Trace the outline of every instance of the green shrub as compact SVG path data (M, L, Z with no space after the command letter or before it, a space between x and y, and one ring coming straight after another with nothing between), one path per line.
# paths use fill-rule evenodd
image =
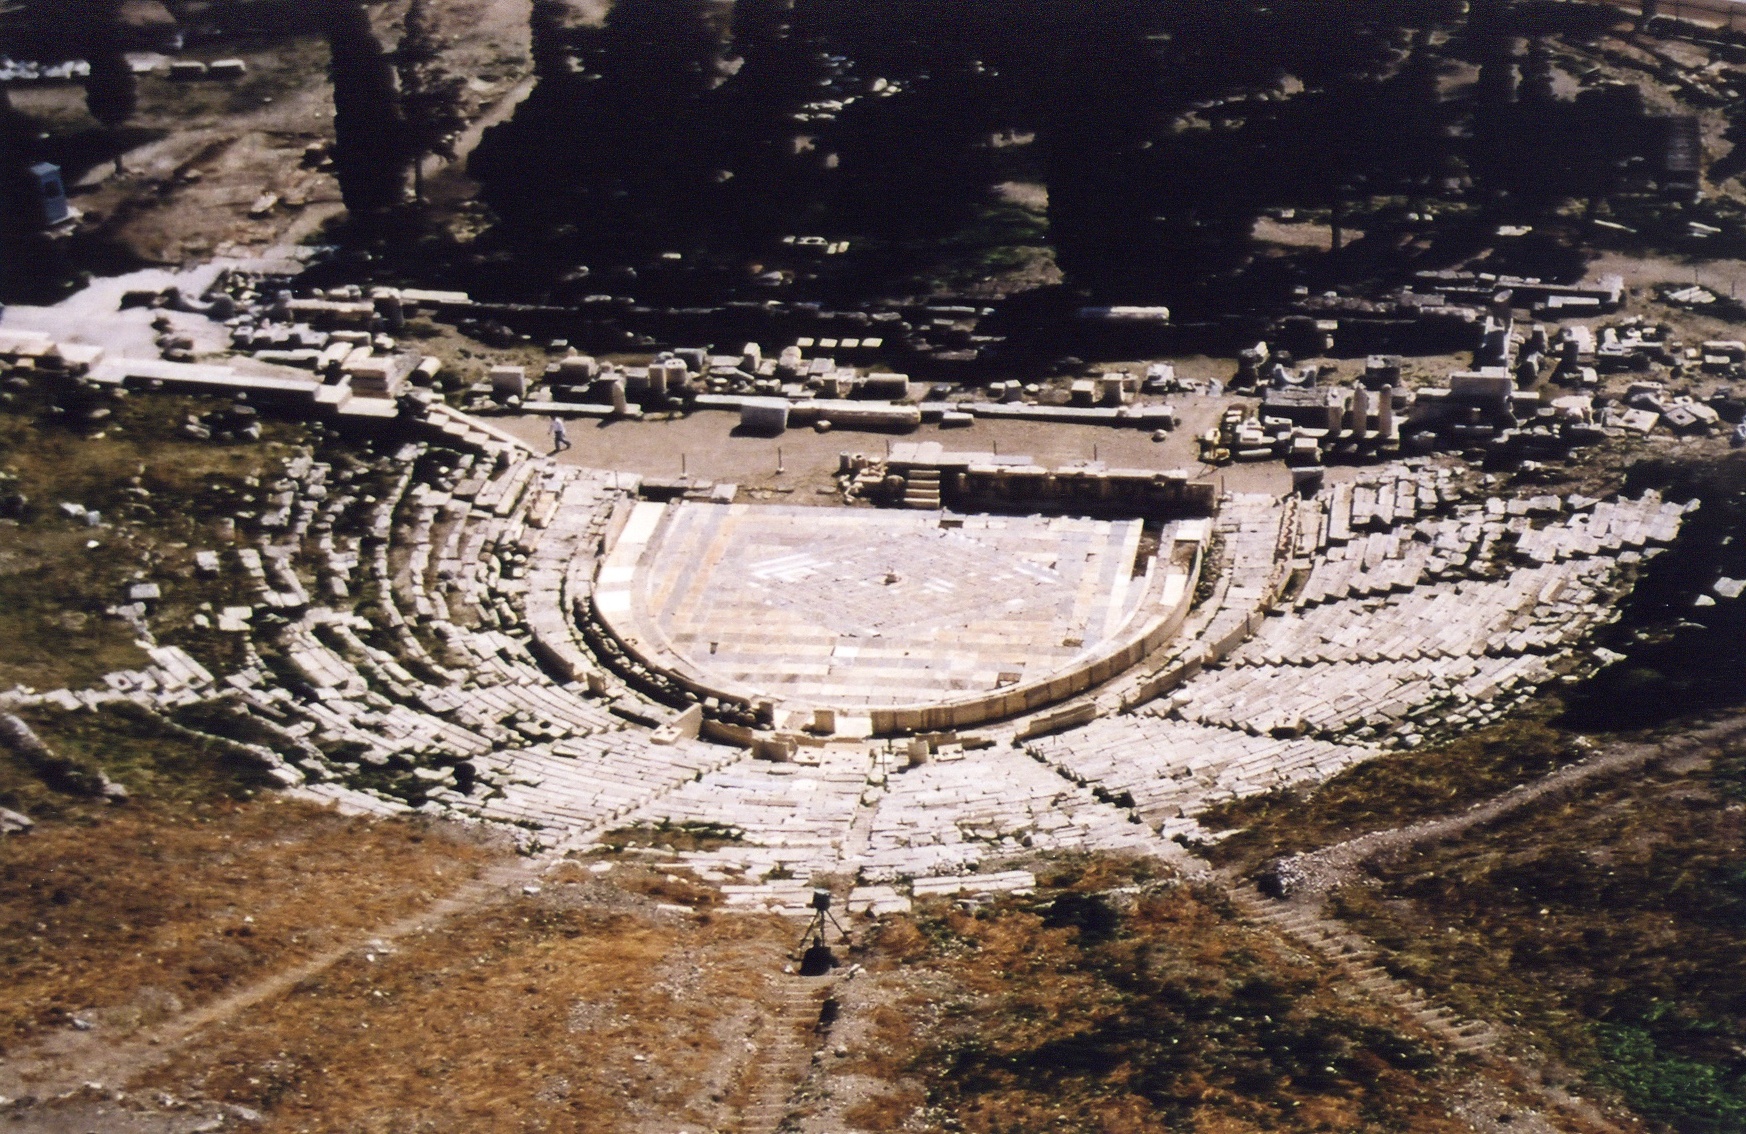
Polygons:
M1670 1055L1661 1050L1648 1030L1640 1027L1603 1024L1594 1028L1597 1046L1606 1061L1595 1077L1619 1090L1637 1111L1647 1117L1667 1123L1682 1134L1739 1134L1746 1131L1746 1074L1729 1075L1723 1068L1711 1063Z

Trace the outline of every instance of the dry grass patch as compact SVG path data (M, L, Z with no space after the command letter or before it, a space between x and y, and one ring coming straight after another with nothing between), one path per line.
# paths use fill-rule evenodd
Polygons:
M760 1021L770 972L779 971L792 927L773 918L672 915L635 896L637 868L620 867L605 881L569 871L547 880L542 891L406 938L390 953L355 954L283 998L258 1007L150 1076L151 1087L245 1105L264 1112L264 1130L333 1131L634 1130L724 1127L748 1075L759 1073L748 1047L764 1038Z
M203 603L218 606L238 600L236 578L201 579L193 568L195 550L225 548L212 522L243 507L262 508L263 490L246 479L272 480L292 445L305 439L302 427L266 421L260 444L223 445L189 440L175 433L185 414L209 410L218 400L156 395L108 403L112 415L102 436L87 436L50 414L45 399L19 403L0 416L0 478L6 490L22 492L31 503L22 521L0 521L0 687L21 683L39 689L90 686L106 672L147 664L129 623L106 615L107 608L127 601L127 585L142 578L158 583L163 593L147 615L163 642L182 646L212 667L224 668L237 660L235 639L193 627L192 619ZM61 501L99 510L105 526L94 528L60 513Z
M505 853L431 823L346 818L309 804L272 797L250 803L218 798L196 805L150 802L79 813L4 842L0 862L0 971L6 972L7 995L0 999L0 1043L8 1045L80 1018L121 1036L420 908L474 876Z
M870 975L847 986L850 1005L833 1039L850 1049L825 1079L843 1085L843 1120L865 1130L1080 1131L1450 1131L1465 1129L1447 1115L1442 1099L1449 1080L1428 1048L1402 1031L1396 1015L1352 996L1333 973L1240 921L1215 893L1166 879L1157 865L1093 857L1069 860L1043 876L1050 888L980 907L938 901L882 923L859 955Z
M660 823L620 828L604 833L600 840L604 845L620 850L631 848L653 848L669 853L715 850L741 841L741 832L722 824L691 822L674 823L664 820Z
M18 714L59 759L92 780L98 772L124 787L132 796L182 808L195 807L221 799L243 800L274 784L257 761L224 744L180 730L164 718L131 702L117 701L94 711L70 711L44 706L21 709ZM91 798L66 794L40 779L41 773L10 752L0 754L0 804L44 821L92 821L113 814L113 808Z

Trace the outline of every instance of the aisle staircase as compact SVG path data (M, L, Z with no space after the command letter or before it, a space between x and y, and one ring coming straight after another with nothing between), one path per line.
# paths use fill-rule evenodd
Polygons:
M835 984L833 979L784 975L773 978L769 1001L772 1017L767 1029L771 1039L761 1043L753 1062L759 1077L745 1102L741 1105L735 1129L741 1134L776 1134L790 1112L793 1098L810 1070L815 1049L822 1044L821 1011Z

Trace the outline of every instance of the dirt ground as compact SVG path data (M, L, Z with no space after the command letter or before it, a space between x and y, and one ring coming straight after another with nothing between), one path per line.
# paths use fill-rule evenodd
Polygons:
M573 420L567 426L574 447L559 456L563 462L589 467L610 468L655 477L691 476L735 483L752 498L788 498L783 502L799 504L838 504L836 474L841 453L858 453L882 457L893 443L937 441L952 451L996 451L1002 455L1028 455L1049 466L1098 459L1114 467L1188 470L1197 477L1211 475L1289 487L1289 472L1275 463L1215 470L1198 462L1196 436L1216 422L1222 400L1192 396L1171 399L1184 420L1163 442L1152 442L1150 432L1105 427L980 420L968 428L943 429L929 424L905 435L837 429L822 434L800 427L775 438L740 433L736 414L708 411L668 420L604 422ZM541 416L497 418L493 421L543 450L550 447L550 422Z
M173 83L163 64L140 82L140 108L124 135L135 141L123 156L121 176L105 161L84 172L73 187L73 203L108 237L146 262L177 265L212 255L252 255L305 240L341 211L338 187L331 174L305 166L305 148L332 139L332 102L326 76L327 50L318 36L297 36L263 44L204 43L179 59L243 58L250 71L236 82ZM433 5L439 28L453 40L446 61L453 72L469 79L464 95L477 128L507 115L526 92L529 0L437 0ZM71 84L18 89L13 104L57 132L75 133L96 128L85 111L82 86ZM465 179L459 169L432 164L432 195L465 196ZM397 0L375 8L378 33L391 49L405 5ZM461 139L462 160L479 139L476 127ZM253 207L270 194L278 201L260 212Z
M1276 460L1212 466L1200 461L1198 437L1215 426L1225 408L1255 408L1255 397L1176 394L1143 397L1145 404L1164 403L1175 407L1180 424L1159 442L1148 431L1102 426L978 419L971 426L946 429L928 423L907 434L837 428L821 434L809 428L794 428L775 438L740 432L736 414L714 411L613 422L571 418L566 426L573 448L557 456L560 461L585 467L617 469L650 477L690 476L740 485L743 498L794 504L840 505L836 474L841 453L882 456L893 443L938 441L947 451L995 452L1003 456L1026 455L1049 467L1099 460L1110 467L1188 471L1196 480L1213 480L1224 491L1280 494L1291 490L1291 471ZM544 363L537 351L495 352L445 333L421 347L443 356L448 369L465 377L481 377L489 366L501 361L538 370ZM1104 361L1103 369L1143 372L1150 362L1167 361L1183 379L1229 381L1236 368L1232 359L1197 355L1165 358ZM1403 375L1410 385L1445 386L1448 373L1469 366L1471 357L1464 354L1404 358ZM550 419L536 415L492 417L491 421L545 452L551 448ZM1364 359L1302 359L1334 370L1333 383L1350 383L1363 371ZM1359 476L1359 467L1335 465L1325 470L1331 484ZM1680 314L1656 303L1661 319Z
M573 448L559 455L560 461L585 467L616 469L650 477L692 476L740 485L743 498L794 504L840 505L836 474L841 453L858 453L882 457L892 443L937 441L948 451L995 452L1003 456L1026 455L1049 467L1098 460L1111 467L1187 471L1196 479L1214 479L1229 491L1278 493L1291 490L1290 471L1274 461L1216 467L1200 462L1197 437L1214 426L1223 410L1237 404L1254 405L1254 399L1175 394L1144 397L1143 402L1175 406L1180 424L1161 441L1154 441L1150 431L1102 426L978 419L968 428L945 429L930 423L906 434L838 428L821 434L806 426L773 438L740 432L735 414L717 411L616 422L571 419L566 426ZM443 356L449 369L466 376L480 375L498 361L538 368L544 364L537 355L494 352L446 334L422 347ZM1180 378L1227 381L1235 370L1232 360L1198 355L1166 359L1110 360L1100 366L1142 372L1150 361L1170 361ZM543 452L551 447L550 419L534 414L490 419ZM1362 370L1362 360L1334 362L1345 376ZM1329 469L1331 479L1352 475L1351 470Z

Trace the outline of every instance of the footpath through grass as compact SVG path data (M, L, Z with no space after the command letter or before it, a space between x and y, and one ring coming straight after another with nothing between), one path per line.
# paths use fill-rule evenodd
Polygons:
M1466 1013L1504 1021L1642 1114L1683 1134L1746 1133L1746 987L1740 961L1746 954L1746 746L1735 745L1686 766L1633 773L1571 798L1536 805L1446 846L1431 847L1371 866L1372 877L1335 895L1336 912L1381 945L1392 969Z
M242 1105L261 1114L264 1131L555 1130L622 1132L733 1129L735 1106L764 1075L782 1073L763 1059L783 1022L770 1010L770 977L780 973L794 928L777 917L714 914L700 894L695 913L676 912L657 871L619 863L604 876L572 865L544 878L539 893L522 893L381 951L361 951L187 1047L141 1084L151 1090Z
M1323 784L1302 789L1277 790L1217 805L1198 817L1202 825L1213 831L1234 831L1229 837L1193 849L1218 865L1251 869L1275 857L1323 848L1366 834L1452 813L1547 774L1582 757L1571 736L1545 723L1555 709L1543 705L1539 710L1446 743L1416 751L1386 753L1344 771Z
M1261 930L1244 925L1214 891L1175 882L1150 863L1093 858L1046 867L1036 895L1001 899L978 909L939 900L884 924L860 958L874 974L863 988L851 987L850 1052L838 1073L881 1083L841 1116L849 1126L872 1131L945 1128L986 1134L1002 1131L1453 1131L1466 1129L1445 1112L1452 1071L1391 1012L1350 993L1334 973Z
M118 1038L431 902L508 854L489 837L421 819L384 822L353 818L261 790L266 784L257 768L232 756L229 749L178 733L143 711L125 703L96 712L35 709L23 714L37 735L59 756L85 771L99 771L129 790L130 800L122 804L56 791L11 751L0 750L0 805L34 818L35 829L0 840L0 964L8 991L0 1000L0 1050L64 1027L90 1025Z

